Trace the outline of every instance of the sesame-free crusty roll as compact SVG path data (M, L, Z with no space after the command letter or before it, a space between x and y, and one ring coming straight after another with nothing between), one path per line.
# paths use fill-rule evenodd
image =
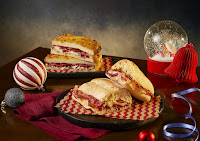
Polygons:
M151 97L155 96L154 95L154 89L153 85L150 80L146 77L136 64L129 60L125 59L123 59L114 64L108 72L106 72L106 76L111 79L119 83L130 91L133 97L142 101L146 102L150 101Z

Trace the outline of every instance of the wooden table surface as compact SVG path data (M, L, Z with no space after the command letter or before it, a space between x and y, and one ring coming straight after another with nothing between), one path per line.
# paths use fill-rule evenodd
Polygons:
M155 135L157 141L166 140L176 140L171 138L166 138L163 133L162 129L165 124L177 122L181 122L193 124L192 121L184 119L184 114L180 113L187 113L188 105L180 101L174 100L172 101L170 98L170 94L176 92L182 91L192 87L199 87L200 81L194 84L184 83L178 84L174 79L164 76L159 76L153 75L147 72L146 60L130 59L135 62L144 73L152 82L154 85L156 94L160 95L164 103L164 109L160 115L159 118L152 122L140 127L134 129L123 131L114 131L108 134L98 138L94 139L98 141L105 140L114 140L119 141L123 140L129 141L133 141L137 140L138 134L143 130L148 130L152 131ZM50 140L52 141L57 139L49 135L42 130L27 122L14 116L11 108L6 107L6 114L0 112L0 140L16 140L42 141ZM18 87L13 78L12 74L15 64L22 58L30 56L35 57L41 60L48 54L50 50L45 48L39 47L34 50L11 62L1 67L0 68L0 100L3 101L5 93L9 88ZM60 79L56 78L48 78L44 85L47 93L56 92L64 90L71 88L76 84L81 84L85 82L89 81L93 78L82 78L70 79L64 78ZM192 115L195 119L197 123L197 128L200 128L199 124L200 122L200 93L198 92L187 95L196 102L196 105L193 105L193 113ZM25 94L30 93L34 94L37 93L41 93L41 91L24 91ZM193 140L196 134L195 134L185 139L186 140ZM200 79L200 67L197 67L197 74Z

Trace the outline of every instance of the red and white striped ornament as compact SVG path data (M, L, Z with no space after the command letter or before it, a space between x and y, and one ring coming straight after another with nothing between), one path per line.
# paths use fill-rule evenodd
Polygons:
M13 73L14 80L16 81L17 85L21 87L22 89L27 90L33 90L37 88L39 89L37 90L44 90L43 85L46 80L47 76L47 72L45 67L43 63L38 59L33 57L26 57L28 58L21 59L15 66Z

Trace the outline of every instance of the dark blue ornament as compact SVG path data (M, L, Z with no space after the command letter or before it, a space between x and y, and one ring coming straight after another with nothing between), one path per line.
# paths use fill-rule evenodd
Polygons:
M23 91L19 88L11 88L6 92L5 96L4 101L5 99L5 104L10 107L13 108L17 108L24 103L25 99L25 97Z

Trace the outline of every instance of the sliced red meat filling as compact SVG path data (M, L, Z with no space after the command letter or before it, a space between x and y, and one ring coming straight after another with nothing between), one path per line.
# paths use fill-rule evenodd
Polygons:
M53 49L55 47L59 47L64 53L67 52L72 52L70 51L75 52L79 54L81 54L79 55L83 58L89 58L90 56L88 53L83 51L79 49L69 47L65 47L61 46L53 45Z

